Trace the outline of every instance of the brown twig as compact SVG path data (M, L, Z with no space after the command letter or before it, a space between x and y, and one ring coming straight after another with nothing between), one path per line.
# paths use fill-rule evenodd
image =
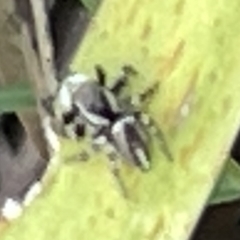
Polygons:
M39 59L43 76L43 80L45 85L46 85L48 92L53 93L54 93L57 87L56 74L54 65L53 50L49 28L47 17L45 9L44 1L29 0L32 11L33 16L35 25L35 31L37 42L39 53Z

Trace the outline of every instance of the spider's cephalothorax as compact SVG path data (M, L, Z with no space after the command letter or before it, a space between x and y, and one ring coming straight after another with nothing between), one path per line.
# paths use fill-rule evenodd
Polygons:
M79 73L73 74L64 79L64 80L59 87L55 96L51 96L44 99L42 101L44 107L51 116L61 122L64 127L64 134L76 138L83 136L86 129L93 135L97 130L103 126L108 126L117 116L120 110L117 100L112 91L104 86L103 79L101 75L100 69L96 68L97 72L98 81L91 79L84 75ZM70 125L71 133L65 131ZM114 89L115 91L118 86L116 86Z
M56 110L51 114L57 116L66 126L70 126L76 136L80 137L84 136L86 132L90 134L93 146L97 146L101 148L105 148L109 157L113 172L116 175L118 171L116 161L119 156L143 170L148 170L150 166L150 161L147 143L149 137L148 130L153 130L156 135L164 144L167 157L171 158L170 154L163 138L163 135L159 129L155 128L152 120L138 110L134 105L131 97L121 98L121 91L126 84L129 76L137 73L132 67L128 66L122 67L122 73L116 80L111 87L106 85L106 75L104 70L100 66L96 66L97 79L92 81L85 76L80 74L72 75L66 79L60 87L53 101L57 102L61 109L60 114L55 114ZM149 96L153 94L157 84L138 96L138 103L146 100Z

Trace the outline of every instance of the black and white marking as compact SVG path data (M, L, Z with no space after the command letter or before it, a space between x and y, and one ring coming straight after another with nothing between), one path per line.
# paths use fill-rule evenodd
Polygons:
M82 137L86 134L90 134L92 141L92 145L99 146L107 151L110 161L114 162L118 156L129 163L138 167L143 170L150 170L150 156L147 145L150 135L147 133L149 128L164 145L164 153L170 160L172 157L164 139L162 132L155 127L152 120L136 108L135 104L140 105L156 91L157 85L151 87L135 98L131 97L123 98L121 96L122 89L125 87L130 76L136 74L136 70L129 66L122 67L122 72L111 87L106 85L106 73L100 66L96 66L96 73L97 79L92 80L81 74L76 74L67 78L60 87L54 101L61 106L61 113L57 116L62 116L62 120L64 127L71 126L76 138ZM117 167L115 165L112 170L116 176ZM71 84L68 83L68 79L70 79Z

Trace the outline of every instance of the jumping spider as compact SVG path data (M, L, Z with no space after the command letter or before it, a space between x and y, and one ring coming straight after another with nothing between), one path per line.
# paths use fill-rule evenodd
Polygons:
M111 170L115 176L119 179L118 156L143 170L148 170L150 167L150 158L147 143L150 136L149 130L161 141L165 155L170 159L172 159L170 152L165 141L161 130L155 126L154 121L145 114L140 111L138 107L134 105L133 97L121 97L121 93L126 85L130 76L138 73L130 66L124 66L121 73L111 86L107 86L106 81L106 74L101 66L96 66L96 80L92 81L84 75L78 73L68 76L58 90L56 96L43 100L43 106L51 106L54 100L58 98L62 109L60 118L65 127L70 126L74 137L79 138L84 137L87 132L90 135L94 148L105 148L110 162ZM153 94L157 88L157 83L156 84L137 96L137 102L141 104ZM56 116L52 106L50 113Z

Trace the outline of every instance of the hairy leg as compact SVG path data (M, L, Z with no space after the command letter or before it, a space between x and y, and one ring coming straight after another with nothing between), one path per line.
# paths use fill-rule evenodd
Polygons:
M111 91L113 92L115 96L119 96L122 90L126 85L129 78L131 76L137 75L137 71L130 65L126 65L122 67L121 72L118 77L114 82L110 88L110 92Z
M106 73L102 66L100 65L96 65L95 68L96 75L98 82L101 86L106 87Z
M113 175L116 185L118 188L123 197L127 198L128 197L127 190L123 181L120 174L120 160L118 157L117 152L114 145L108 141L107 137L103 135L99 134L93 141L93 149L94 147L96 151L100 151L98 150L102 149L106 152L109 162L109 168L110 170Z

